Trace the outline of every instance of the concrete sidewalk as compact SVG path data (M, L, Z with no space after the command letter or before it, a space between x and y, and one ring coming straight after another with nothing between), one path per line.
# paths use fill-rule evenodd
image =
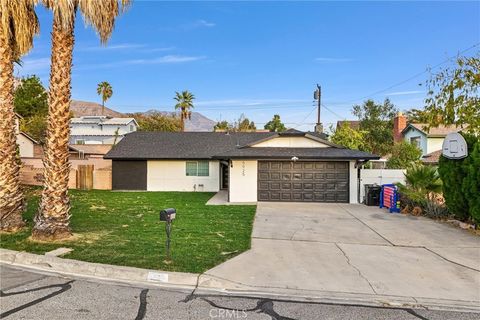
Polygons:
M267 291L285 295L299 295L307 297L319 297L393 305L413 305L439 308L446 307L471 308L480 311L480 238L466 231L422 217L414 217L388 213L386 210L358 205L279 203L259 203L253 231L252 249L208 271L200 277L199 288L221 288L234 291Z

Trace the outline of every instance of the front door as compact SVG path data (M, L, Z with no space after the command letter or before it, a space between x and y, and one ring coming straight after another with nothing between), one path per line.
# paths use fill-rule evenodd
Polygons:
M222 163L221 166L221 189L228 189L229 181L229 166Z

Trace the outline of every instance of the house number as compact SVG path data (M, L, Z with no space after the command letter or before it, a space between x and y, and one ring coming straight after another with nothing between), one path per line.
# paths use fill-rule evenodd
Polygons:
M246 174L245 169L246 171L246 168L245 161L242 161L242 176L245 176Z

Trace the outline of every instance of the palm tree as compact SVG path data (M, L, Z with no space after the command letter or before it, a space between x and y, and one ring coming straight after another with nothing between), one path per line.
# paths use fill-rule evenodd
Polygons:
M406 186L400 183L397 184L399 188L400 192L404 194L413 200L421 202L425 200L433 200L435 195L441 193L442 189L442 183L437 170L435 167L422 165L417 165L408 169L405 175Z
M72 54L74 43L74 25L77 8L79 8L87 24L92 25L99 35L102 43L106 43L113 30L115 19L124 7L129 4L130 0L105 0L101 1L81 0L43 0L44 5L53 11L52 51L49 94L49 111L47 121L47 131L44 160L44 186L38 212L34 219L35 224L32 233L32 238L40 240L52 240L66 238L71 236L71 230L69 225L70 215L70 204L68 194L68 180L70 169L68 158L69 124L70 114L71 80Z
M110 98L111 98L113 94L113 90L111 85L108 82L104 81L100 83L99 83L97 87L97 94L102 97L102 117L104 114L105 102Z
M174 98L177 102L178 103L174 106L176 110L180 109L181 127L182 131L185 131L185 119L191 119L191 109L194 108L193 101L196 97L191 93L189 91L185 90L180 93L176 91L176 94Z
M0 0L0 118L0 231L17 231L25 225L22 216L24 208L24 199L19 179L20 166L17 155L16 132L14 106L14 74L14 61L19 61L20 57L32 48L34 35L38 33L39 29L38 21L34 9L36 1L32 0Z

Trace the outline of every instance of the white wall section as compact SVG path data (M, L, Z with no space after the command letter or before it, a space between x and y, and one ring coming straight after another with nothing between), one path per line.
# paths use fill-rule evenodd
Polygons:
M232 160L230 168L229 183L229 202L257 202L257 160Z
M219 191L219 179L220 165L219 161L209 161L209 176L186 176L186 160L147 160L147 191L194 191L215 192Z

